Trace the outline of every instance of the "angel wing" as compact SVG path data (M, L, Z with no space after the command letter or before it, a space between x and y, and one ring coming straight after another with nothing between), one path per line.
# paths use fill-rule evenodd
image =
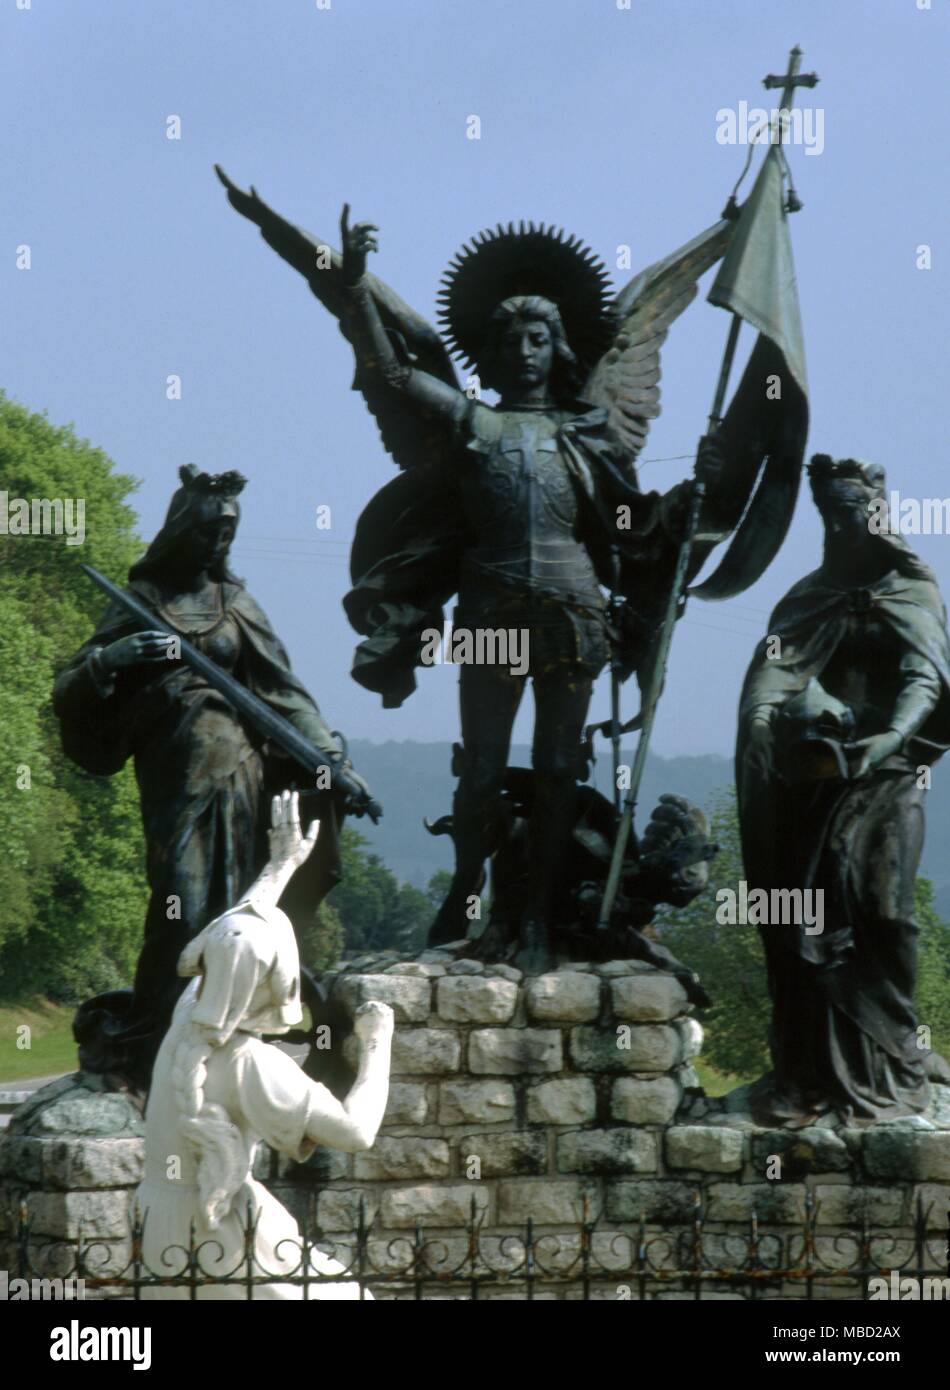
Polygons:
M586 401L608 408L608 436L626 461L632 465L644 445L652 419L660 415L660 352L669 328L696 296L700 275L722 257L736 224L723 219L670 255L639 273L617 297L612 308L619 328L611 346L594 367L581 394Z
M219 165L214 167L232 206L260 228L263 240L306 279L312 292L337 320L346 337L341 253L322 239L284 219L261 199L253 187L247 193L234 184ZM420 466L449 446L449 426L444 421L422 415L412 404L358 365L352 388L360 391L377 423L385 449L402 469ZM460 389L447 347L436 329L412 309L384 282L368 272L366 280L399 356L456 389Z

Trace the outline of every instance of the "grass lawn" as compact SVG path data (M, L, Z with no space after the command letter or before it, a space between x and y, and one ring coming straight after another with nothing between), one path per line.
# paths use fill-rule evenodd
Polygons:
M71 1025L75 1007L58 1005L39 997L16 1004L0 1004L0 1084L10 1088L11 1084L24 1079L74 1071L77 1067L76 1045L72 1036ZM29 1030L28 1034L23 1032L24 1024Z
M708 1096L722 1096L739 1086L758 1078L755 1077L722 1073L710 1065L700 1057L692 1059L692 1064L698 1076L700 1083Z

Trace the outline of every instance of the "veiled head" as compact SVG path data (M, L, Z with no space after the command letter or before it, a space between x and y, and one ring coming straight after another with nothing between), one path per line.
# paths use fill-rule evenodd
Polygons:
M834 459L825 453L812 456L808 469L813 498L827 530L844 540L849 538L860 544L870 533L871 504L884 496L885 477L883 467L855 458Z
M929 571L913 552L897 528L891 526L888 514L885 470L882 465L855 458L834 459L828 454L815 454L808 467L813 499L825 525L826 537L849 553L859 549L897 567L902 572L909 575L929 576Z
M862 505L865 518L868 510L867 505L871 500L886 497L885 469L880 465L854 458L834 459L828 454L815 454L807 467L814 501L820 512L843 506Z

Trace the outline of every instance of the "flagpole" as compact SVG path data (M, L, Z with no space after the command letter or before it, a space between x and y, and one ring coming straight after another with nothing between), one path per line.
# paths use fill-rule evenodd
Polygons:
M598 930L607 930L619 887L623 861L629 839L657 708L672 642L672 637L685 584L690 558L705 495L705 482L695 469L686 530L680 545L673 581L654 660L641 702L642 722L628 790L625 795L599 917ZM697 465L703 449L721 422L722 409L741 325L740 315L733 313L710 414L707 434L700 439L697 451Z
M623 623L621 613L623 602L619 594L620 576L620 561L619 548L614 545L611 549L612 579L611 595L608 610L612 624L617 635L611 645L610 679L611 683L611 707L610 732L612 754L613 798L615 814L623 812L619 786L619 771L621 756L621 724L620 705L621 679L619 646Z
M708 420L706 437L711 436L722 423L722 410L729 377L734 359L741 323L740 315L733 312L712 407ZM704 441L700 440L700 448Z
M619 888L624 857L633 828L633 821L660 693L665 675L675 624L684 596L687 572L705 495L705 483L698 466L704 448L721 425L723 405L739 336L741 316L733 311L706 432L699 443L687 524L680 546L673 581L653 663L641 697L641 728L628 789L623 804L597 925L599 931L607 931ZM783 123L787 120L796 87L817 85L817 74L800 74L802 50L796 45L790 52L787 72L780 77L769 74L762 82L766 88L783 87L776 143L781 146L783 138ZM616 716L612 709L612 729L616 730Z

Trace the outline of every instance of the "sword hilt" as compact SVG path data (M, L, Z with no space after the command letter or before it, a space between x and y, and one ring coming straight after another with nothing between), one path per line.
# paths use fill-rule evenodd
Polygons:
M382 817L383 811L381 804L373 798L366 787L350 775L349 769L339 764L330 764L333 768L332 779L333 786L342 791L346 798L346 810L359 817L366 814L376 825Z

